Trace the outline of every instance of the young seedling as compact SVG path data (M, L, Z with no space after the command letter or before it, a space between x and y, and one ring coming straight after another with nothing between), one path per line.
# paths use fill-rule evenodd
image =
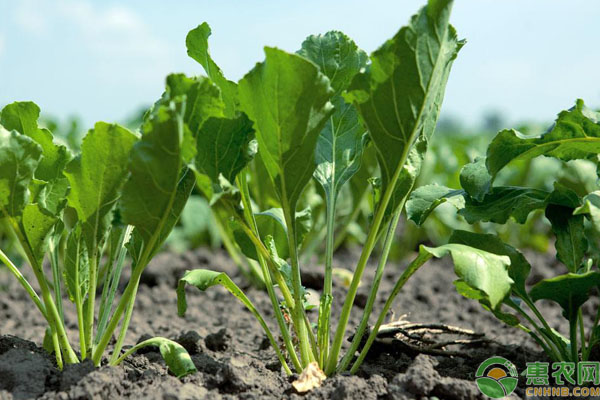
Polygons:
M600 340L600 307L587 333L581 307L589 300L590 292L597 289L600 283L600 272L598 266L597 238L600 231L600 190L581 194L555 181L553 192L531 187L493 186L494 180L501 170L515 160L527 160L541 156L552 157L564 162L581 159L591 161L597 165L600 152L600 114L585 107L583 101L578 100L572 109L560 113L555 123L544 135L529 138L514 130L506 130L499 132L487 149L487 157L478 159L462 168L460 180L462 188L454 190L440 186L423 186L413 192L407 204L408 217L420 225L439 204L449 202L459 209L458 213L472 224L483 220L504 225L511 216L519 223L524 224L534 210L543 210L556 238L555 245L558 259L565 267L565 273L541 281L529 288L526 283L532 267L522 254L495 235L455 231L450 238L450 242L510 258L508 269L497 268L484 259L469 268L459 264L455 258L455 270L459 279L455 283L458 292L468 298L478 300L482 306L508 325L523 329L540 345L551 359L575 363L588 360L592 350ZM568 337L551 328L536 304L540 300L548 300L559 304L568 323Z
M40 296L14 262L0 250L0 259L24 288L48 323L47 337L44 341L55 354L58 367L88 359L99 365L111 338L121 321L121 328L109 363L116 366L123 358L120 353L132 313L137 289L142 272L159 249L176 222L195 182L194 176L186 166L190 142L196 139L185 130L182 122L187 100L167 93L148 116L141 129L141 136L118 125L100 122L84 137L80 154L74 158L65 147L55 143L49 131L38 126L39 109L34 103L24 102L9 104L0 113L0 217L7 222L20 244L39 286ZM164 338L155 338L136 346L126 354L146 345L158 346L169 368L178 376L194 372L195 368L188 354L179 344ZM76 307L79 332L78 355L67 338L66 322L63 310L63 289ZM123 294L116 303L115 299L127 253L132 258L131 277ZM97 314L97 291L101 286L102 290ZM50 264L50 275L44 263L46 253Z
M198 147L198 153L212 154L211 163L197 157L194 170L206 196L222 210L227 210L238 245L246 255L257 261L270 298L284 345L280 345L250 300L225 274L207 270L188 271L178 285L178 302L180 315L186 311L185 286L191 285L203 290L220 284L242 301L261 323L285 371L289 374L294 370L299 373L315 362L329 375L349 369L355 373L362 362L393 300L409 277L429 258L451 252L469 263L481 255L505 270L509 259L459 245L449 245L434 249L423 248L418 258L404 271L360 354L356 357L370 318L400 213L418 175L428 142L434 131L451 65L462 45L449 21L452 2L447 0L430 0L427 5L402 29L369 57L340 31L308 37L296 55L267 46L265 61L256 65L237 85L225 78L208 53L207 40L210 30L205 23L189 33L187 39L188 54L200 62L221 91L229 114L212 122L220 129L203 130L204 148ZM331 329L332 280L336 208L340 190L359 170L365 146L374 146L381 175L373 212L360 258L352 276L337 327ZM315 328L307 313L306 292L302 285L299 252L306 229L307 213L297 209L303 192L313 179L322 187L326 209L326 242L324 290L318 305L319 313ZM362 320L345 355L339 358L354 300L365 269L375 247L383 235L383 249ZM257 190L271 196L275 209L261 210L256 206L264 203L253 198L247 179L263 168L267 176L257 185L270 187L268 191ZM258 153L251 161L248 149L257 150L252 140L255 134Z

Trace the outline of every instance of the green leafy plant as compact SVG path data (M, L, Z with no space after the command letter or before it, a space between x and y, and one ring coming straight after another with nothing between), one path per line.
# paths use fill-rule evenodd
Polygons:
M482 258L467 271L454 258L458 279L455 284L459 293L468 298L478 300L482 306L502 321L526 331L553 360L575 362L588 360L592 349L600 340L600 308L587 333L581 307L588 301L592 290L597 290L600 282L597 252L594 245L600 231L600 198L597 183L579 186L578 192L556 181L551 191L532 187L498 186L494 184L499 172L517 160L529 160L542 156L554 158L566 164L578 159L597 165L600 152L600 114L585 107L583 101L578 100L572 109L560 113L554 125L542 136L526 136L515 130L505 130L498 133L487 149L487 156L464 166L460 176L461 190L432 185L420 187L412 193L407 205L407 215L420 225L440 203L448 202L457 207L459 214L472 224L483 220L503 225L511 218L523 225L534 210L542 210L556 239L555 246L558 260L564 265L564 273L536 283L530 289L526 284L532 266L522 254L495 235L455 231L450 238L450 242L507 258L511 261L502 269ZM567 338L550 327L536 304L540 300L548 300L559 305L569 325ZM588 193L580 193L587 186Z
M18 240L39 286L41 298L18 267L4 252L0 251L0 259L25 289L48 323L47 336L44 341L48 349L55 353L58 367L88 359L99 365L109 341L121 320L121 329L109 363L114 365L121 361L120 353L131 316L141 273L161 246L178 218L194 183L194 177L185 164L186 139L182 117L185 107L185 98L165 97L143 124L140 136L119 125L99 122L87 134L81 144L81 154L74 157L66 147L56 144L50 131L38 126L39 108L32 102L16 102L5 107L0 115L0 216ZM136 346L158 345L170 369L180 377L196 370L186 351L179 344L164 338L156 338ZM75 351L67 337L65 316L63 312L63 290L75 305L79 332L79 355ZM118 303L115 298L127 254L132 258L131 277ZM44 263L47 253L50 266L51 278ZM97 291L102 288L97 315Z
M237 85L225 78L208 53L207 40L210 30L205 23L189 33L187 39L188 53L203 65L209 76L220 88L226 107L223 118L213 121L220 129L202 129L203 146L197 151L214 155L214 159L196 158L195 169L198 182L213 206L227 212L238 245L246 255L256 260L270 298L284 345L280 346L249 298L225 274L207 270L190 271L179 281L178 302L180 315L186 311L185 288L189 284L203 290L219 284L242 301L261 323L286 372L301 371L314 361L329 375L349 369L354 373L362 362L393 300L409 277L428 259L449 252L469 262L482 251L455 244L434 249L423 247L419 256L403 273L359 356L355 357L367 328L400 213L419 173L422 160L435 127L451 65L462 45L449 23L451 0L431 0L403 29L368 57L345 34L334 32L307 38L296 55L274 48L265 48L266 60L254 67ZM340 191L359 172L368 142L373 146L381 176L377 180L372 212L361 255L350 282L337 327L331 330L332 260L335 243L336 212ZM318 319L314 325L306 311L314 306L307 303L301 280L299 251L306 231L307 211L299 211L303 191L316 182L326 216L324 289L318 306ZM359 284L376 245L383 236L383 249L362 320L347 353L340 359L342 344ZM509 264L506 258L484 253L499 268ZM254 135L258 149L252 162L247 156L249 147L255 151ZM259 189L250 190L248 177ZM369 184L362 174L364 191ZM268 202L254 197L268 195Z

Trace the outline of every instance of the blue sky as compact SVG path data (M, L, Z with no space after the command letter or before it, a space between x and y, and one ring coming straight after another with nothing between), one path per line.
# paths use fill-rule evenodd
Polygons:
M344 31L369 53L395 33L424 2L411 0L281 1L162 1L22 0L16 1L0 0L0 105L20 99L38 102L44 112L64 118L69 115L80 115L87 127L98 120L120 121L144 104L149 104L161 94L165 75L171 72L201 73L201 67L186 56L185 34L205 20L214 30L210 42L212 55L230 79L237 80L263 57L262 46L267 45L295 51L307 35L335 29ZM552 120L557 112L571 106L576 98L583 98L589 106L600 107L600 50L600 1L519 0L460 0L455 3L452 21L461 37L469 40L454 65L442 110L443 114L459 117L471 125L475 125L486 111L498 110L512 123L527 120L544 122Z

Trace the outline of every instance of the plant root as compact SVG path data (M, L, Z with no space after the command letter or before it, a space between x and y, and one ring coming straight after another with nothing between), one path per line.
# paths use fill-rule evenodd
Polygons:
M407 315L403 315L398 319L381 326L377 335L376 340L378 344L386 347L393 346L401 347L411 353L417 353L438 356L470 358L472 357L465 352L448 348L455 346L470 346L479 344L492 342L491 339L485 338L484 334L460 327L438 323L415 323L411 322L406 319Z

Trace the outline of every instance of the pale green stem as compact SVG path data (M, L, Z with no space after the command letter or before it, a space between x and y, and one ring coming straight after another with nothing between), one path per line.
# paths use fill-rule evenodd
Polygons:
M58 369L61 370L63 369L63 365L62 352L56 331L56 330L51 327L50 328L52 341L56 359Z
M560 350L556 346L553 341L548 338L543 332L541 328L522 308L509 298L503 301L510 307L517 311L521 315L532 325L534 329L537 332L537 336L534 332L528 332L542 347L546 353L553 357L557 361L561 361Z
M110 365L116 365L115 361L116 361L120 352L122 348L132 315L135 303L136 296L137 290L139 286L139 279L137 279L133 290L133 294L130 299L128 303L120 330L118 338L113 350L112 356L110 360Z
M369 321L369 318L373 309L379 287L387 261L388 257L394 237L400 214L401 209L399 208L393 216L389 224L385 237L383 250L380 259L373 281L367 302L364 309L362 318L358 327L355 332L354 336L349 349L339 364L338 371L342 371L346 370L359 346Z
M353 364L350 372L355 373L361 365L377 335L378 331L394 301L404 285L413 274L426 262L433 256L428 253L420 253L414 261L409 264L396 283L381 312L376 322L371 331L366 343L362 349L357 360Z
M284 340L285 345L292 362L298 373L302 372L302 367L297 355L291 338L280 308L280 305L274 290L271 275L265 260L258 249L257 250L259 261L262 271L263 281L266 287L276 318L280 331ZM244 208L244 215L254 234L258 236L258 230L250 202L246 177L243 170L238 177L238 184L242 197L242 201Z
M327 220L326 229L326 243L325 266L324 288L320 302L319 313L323 312L323 316L319 315L319 320L317 336L319 351L319 364L321 368L325 368L325 363L329 354L330 336L330 321L332 297L333 253L334 249L334 230L336 202L335 193L329 193L326 215Z
M542 324L547 334L543 335L553 342L561 354L563 359L568 359L569 355L565 346L559 339L557 339L552 330L545 319L537 308L532 300L527 297L522 298L522 299L532 311L538 319ZM541 331L542 335L545 332Z
M57 307L58 313L60 317L60 322L64 325L64 314L62 304L61 281L58 258L58 245L55 244L50 250L50 261L53 278L53 283L55 296L55 300Z
M47 282L42 269L37 260L34 256L28 241L23 233L18 223L14 219L9 218L14 234L16 235L37 279L42 293L42 297L45 307L47 320L51 331L55 332L58 337L58 341L62 350L65 361L69 364L75 363L79 361L68 341L65 329L64 324L60 323L60 318L59 314L48 287ZM56 353L58 358L61 351L60 348Z
M379 204L364 247L360 257L347 294L344 303L334 338L325 372L328 376L336 370L337 360L340 352L348 321L360 282L368 261L377 241L379 230L387 209L390 200L394 191L396 182L404 165L408 152L408 145L401 159L401 161L392 178Z
M107 275L107 282L109 287L107 291L107 295L101 304L99 318L98 327L95 342L98 343L106 328L107 323L111 313L114 300L119 284L127 252L125 246L129 241L134 228L133 226L128 225L124 231L120 240L119 250L116 259L116 266L112 270L111 274ZM110 283L108 280L110 277Z
M292 316L298 337L300 351L303 367L306 367L310 362L315 361L315 354L311 351L307 328L305 321L305 316L303 300L301 295L302 289L299 264L298 259L295 223L295 216L292 215L289 207L284 206L283 208L288 234L288 244L291 262L292 278L293 293L295 304Z
M46 320L48 318L46 312L45 307L42 302L38 295L27 280L21 273L19 270L0 248L0 260L9 270L16 278L21 285L26 291Z
M94 349L93 334L94 330L95 304L97 285L98 259L95 254L90 257L89 272L89 286L87 302L87 307L85 311L85 333L87 349L86 354L93 354Z
M103 354L118 324L125 309L132 297L135 293L143 268L139 268L135 267L129 282L113 314L104 333L101 337L93 352L92 360L96 366L99 366Z

